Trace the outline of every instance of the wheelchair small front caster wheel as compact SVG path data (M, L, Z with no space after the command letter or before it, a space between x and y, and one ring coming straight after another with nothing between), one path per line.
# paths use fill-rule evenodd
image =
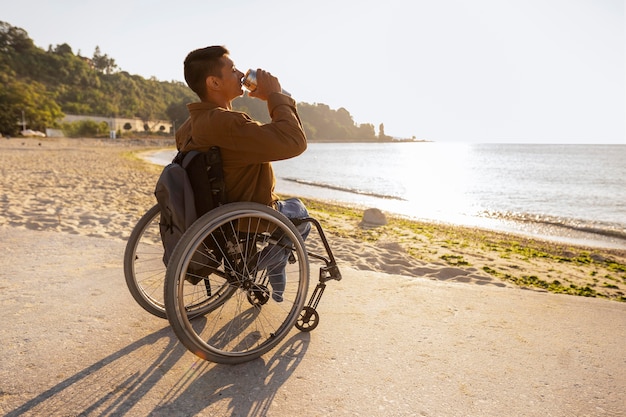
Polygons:
M303 332L309 332L315 329L319 323L319 316L317 312L314 308L309 306L305 306L301 312L299 317L294 326L299 330Z

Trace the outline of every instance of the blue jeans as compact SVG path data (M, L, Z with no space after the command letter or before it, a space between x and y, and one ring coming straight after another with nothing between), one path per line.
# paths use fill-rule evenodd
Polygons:
M271 245L262 251L260 259L265 259L268 265L264 265L267 269L269 280L272 287L272 297L275 301L279 302L283 301L283 295L286 283L286 277L285 268L291 251L279 245ZM308 217L308 211L302 202L296 198L292 198L286 200L277 202L277 210L290 219L294 219ZM296 227L303 239L306 239L311 229L310 223L304 222Z

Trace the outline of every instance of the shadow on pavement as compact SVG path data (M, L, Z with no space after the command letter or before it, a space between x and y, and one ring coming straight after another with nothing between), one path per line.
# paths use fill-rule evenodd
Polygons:
M28 415L61 415L65 416L86 415L131 415L172 416L194 415L211 410L211 415L237 415L250 416L265 415L278 390L289 378L302 360L308 348L310 337L308 333L295 333L264 357L239 365L222 365L204 361L189 353L178 341L168 326L137 341L78 372L26 402L6 415L10 417Z

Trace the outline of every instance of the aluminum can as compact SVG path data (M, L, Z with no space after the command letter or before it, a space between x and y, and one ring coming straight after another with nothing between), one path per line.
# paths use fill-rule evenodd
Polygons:
M256 70L249 69L245 74L241 81L242 85L249 91L252 92L256 90L257 86ZM292 95L282 88L281 91L282 93L288 96Z

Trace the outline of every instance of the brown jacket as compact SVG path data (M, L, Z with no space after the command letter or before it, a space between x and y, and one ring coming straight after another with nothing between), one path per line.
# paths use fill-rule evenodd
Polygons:
M228 110L206 101L188 104L190 117L176 132L177 149L184 151L196 150L205 151L212 146L219 146L222 155L227 196L228 202L243 201L250 201L268 205L272 205L279 197L274 193L275 179L270 162L294 157L304 152L307 146L306 138L296 110L295 101L286 95L273 93L267 103L272 122L267 124L262 124L251 119L247 114Z

